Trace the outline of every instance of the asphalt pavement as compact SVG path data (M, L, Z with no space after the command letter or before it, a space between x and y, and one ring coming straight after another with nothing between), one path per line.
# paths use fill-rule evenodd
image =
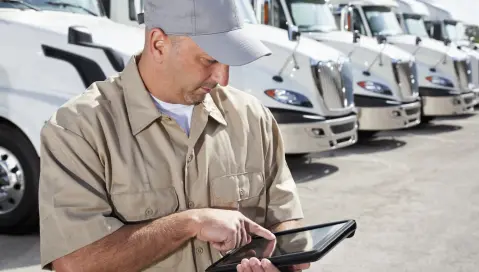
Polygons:
M298 185L307 224L315 224L346 219L356 219L358 226L355 236L342 242L318 262L313 264L309 271L353 272L389 271L434 271L447 272L476 271L479 266L479 114L464 117L436 120L430 124L410 129L379 134L376 139L332 152L326 152L299 159L289 159L289 164ZM27 236L0 236L0 271L39 271L39 239L37 235Z

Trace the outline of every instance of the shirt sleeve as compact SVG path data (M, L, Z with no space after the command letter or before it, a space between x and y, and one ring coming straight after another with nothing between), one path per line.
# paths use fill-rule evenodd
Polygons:
M112 216L112 208L108 200L104 176L104 168L97 153L87 141L80 136L56 124L51 120L42 128L41 135L39 197L41 265L43 269L52 270L51 262L58 258L73 252L106 236L122 227L123 223Z
M286 161L283 141L279 127L275 119L269 109L263 107L266 113L265 144L266 144L265 163L266 182L268 193L268 200L266 216L266 227L270 227L276 224L287 221L300 219L304 218L299 196L296 185Z

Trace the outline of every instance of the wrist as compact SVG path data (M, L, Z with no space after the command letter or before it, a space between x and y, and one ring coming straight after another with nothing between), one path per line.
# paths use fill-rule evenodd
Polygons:
M186 221L186 230L190 237L196 237L198 233L201 228L201 220L199 214L199 210L195 209L191 209L184 212L185 217Z

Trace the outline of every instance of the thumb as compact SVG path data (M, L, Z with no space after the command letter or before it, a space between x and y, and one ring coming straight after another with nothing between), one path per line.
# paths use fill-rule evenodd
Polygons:
M236 246L232 240L225 240L227 241L219 242L210 242L210 243L215 249L219 251L226 252L231 250L235 248L235 246Z

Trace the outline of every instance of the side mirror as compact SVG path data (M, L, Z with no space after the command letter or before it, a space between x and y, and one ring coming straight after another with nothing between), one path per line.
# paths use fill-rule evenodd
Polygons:
M384 35L378 35L377 38L378 43L381 44L386 43L387 39Z
M416 37L416 45L419 45L422 41L422 40L420 37Z
M288 36L289 40L293 41L297 41L299 39L300 33L298 27L294 25L288 25Z
M113 49L109 47L94 43L92 38L92 34L91 34L86 27L78 26L70 26L68 29L68 43L70 44L92 48L100 49L104 51L113 68L118 72L124 69L124 62L122 56Z
M353 43L357 43L360 38L360 35L358 30L355 30L353 33Z
M144 24L144 13L142 12L143 13L139 13L137 16L138 25L139 24Z
M444 43L447 47L448 46L451 44L451 40L448 38L447 37L444 41Z
M70 26L68 30L68 43L76 45L87 46L92 45L93 43L92 35L91 34L86 27L76 26Z

